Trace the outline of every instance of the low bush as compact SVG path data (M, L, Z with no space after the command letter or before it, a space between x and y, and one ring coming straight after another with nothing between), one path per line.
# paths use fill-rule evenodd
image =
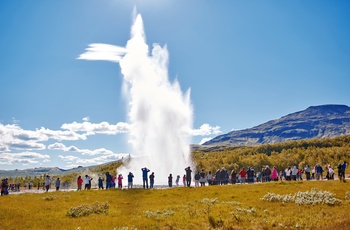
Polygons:
M76 207L72 207L68 210L66 215L70 217L76 217L87 216L91 214L107 214L109 207L109 206L108 202L101 203L97 202L95 202L95 203L91 205L83 204Z
M291 194L282 195L271 193L266 194L262 199L261 197L262 200L271 202L275 202L277 201L282 202L286 202L295 203L299 205L313 205L324 204L332 206L335 205L339 205L343 202L339 199L335 198L334 194L331 193L327 191L323 191L316 188L312 188L311 191L302 192L298 192L293 195Z

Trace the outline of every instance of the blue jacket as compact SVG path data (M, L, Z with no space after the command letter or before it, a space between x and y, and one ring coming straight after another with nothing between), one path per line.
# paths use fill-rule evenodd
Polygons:
M141 170L142 170L143 179L147 179L148 175L148 172L150 172L150 170L146 168L142 168Z

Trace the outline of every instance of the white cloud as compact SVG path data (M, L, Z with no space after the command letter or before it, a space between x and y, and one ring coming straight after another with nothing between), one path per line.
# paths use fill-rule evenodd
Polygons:
M11 142L7 142L7 145L11 148L18 149L35 150L41 150L45 149L45 145L41 143L39 143L32 141L15 141Z
M67 149L67 151L79 152L79 149L77 147L73 146L69 146Z
M58 157L65 161L75 161L79 159L79 157L73 156L69 155L71 156L67 156L59 155Z
M210 138L204 138L197 144L201 145L206 142L211 140L213 138L208 137Z
M50 145L49 144L48 149L53 150L63 150L67 147L63 144L61 143L55 143Z
M87 122L91 119L88 117L84 117L82 120L86 122Z
M71 167L84 166L92 165L101 164L122 159L124 157L128 157L129 155L130 154L122 153L114 153L113 151L105 149L106 148L101 148L93 150L83 149L79 149L74 146L66 147L64 144L60 143L55 143L53 144L48 146L48 149L57 150L62 150L66 152L72 151L72 149L73 149L77 150L75 152L81 153L85 157L80 157L71 155L65 156L61 155L57 156L68 164L66 166L67 168ZM94 156L96 155L100 155L100 156L89 158L87 157Z
M96 43L92 43L94 44L89 44L89 48L86 48L86 52L80 55L77 59L88 60L97 60L108 61L117 62L117 64L126 53L127 51L125 47L122 47L108 44Z
M10 151L11 148L19 149L32 150L40 150L45 149L45 145L41 143L37 142L47 141L48 137L39 133L35 131L28 130L24 130L19 126L16 124L12 124L4 125L0 123L0 152L5 152Z
M79 134L75 132L68 130L70 131L53 130L47 129L43 127L42 127L36 131L47 136L48 138L61 141L64 140L86 140L87 138L87 134Z
M85 149L80 149L74 146L72 146L66 147L64 144L60 143L55 143L48 146L48 149L53 150L61 150L65 152L77 152L82 154L83 155L91 156L96 155L108 155L117 154L110 150L104 149L106 148L101 148L93 150Z
M73 156L65 156L59 155L59 159L60 158L68 164L66 166L67 168L72 167L83 166L96 165L105 163L122 159L124 157L128 157L128 154L112 154L108 155L104 155L93 158L84 158Z
M212 126L208 124L202 124L199 129L193 129L192 131L192 135L195 136L201 136L216 135L221 133L220 127L218 126Z
M22 152L20 153L1 153L0 156L0 164L10 164L10 165L15 163L30 164L39 163L40 161L41 160L46 161L50 159L50 156L46 154L41 154L34 152Z
M118 122L118 123L114 125L107 122L103 122L95 124L94 123L86 122L81 123L75 122L71 123L66 123L61 126L62 129L65 129L74 132L84 132L90 135L97 133L100 134L107 134L112 135L129 132L130 126L129 124L122 122Z
M10 151L8 147L8 146L3 145L5 144L0 144L0 152L6 152Z

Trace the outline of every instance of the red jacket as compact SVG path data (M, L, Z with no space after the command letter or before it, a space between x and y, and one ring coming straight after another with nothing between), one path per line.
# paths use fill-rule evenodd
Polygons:
M81 186L83 182L83 180L84 179L81 178L77 179L77 182L78 186Z
M245 170L241 170L239 174L240 174L241 178L245 178L246 176L246 171Z

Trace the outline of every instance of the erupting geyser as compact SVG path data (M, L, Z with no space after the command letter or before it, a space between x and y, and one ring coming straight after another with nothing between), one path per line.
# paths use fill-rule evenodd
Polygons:
M123 90L125 97L128 101L128 119L130 123L129 141L131 148L132 159L128 164L118 169L118 173L122 173L126 184L128 171L133 172L135 183L139 184L142 180L141 168L146 167L155 173L155 184L166 184L168 176L171 172L175 180L177 174L181 176L185 173L184 169L188 166L192 166L190 148L193 113L190 98L190 91L183 93L181 90L178 81L170 82L168 78L168 53L167 48L154 44L150 55L149 48L146 43L142 19L141 15L137 15L131 30L131 37L125 48L102 44L91 45L87 52L79 57L80 59L97 60L106 60L119 62L124 79ZM104 59L102 55L110 57ZM99 52L102 56L97 55Z

